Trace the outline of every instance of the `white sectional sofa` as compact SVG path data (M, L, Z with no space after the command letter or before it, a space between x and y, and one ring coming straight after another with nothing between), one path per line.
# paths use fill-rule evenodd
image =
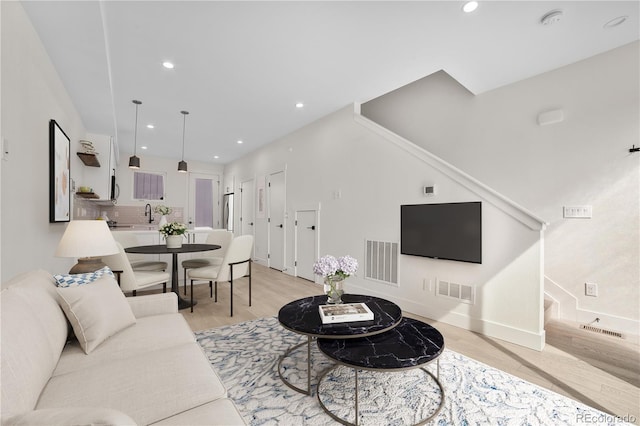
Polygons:
M154 424L171 425L230 425L245 424L232 401L226 398L226 390L211 366L182 315L178 313L176 294L170 293L119 299L111 287L115 282L112 277L101 279L100 286L92 287L87 294L93 292L93 307L83 295L87 288L96 284L81 286L62 297L53 277L45 271L37 270L19 276L2 285L1 300L1 420L3 425L78 425L83 424L106 425ZM71 338L69 316L76 335L82 334L81 338ZM101 342L95 335L111 335ZM114 322L119 331L107 330ZM110 295L95 293L100 287ZM84 321L80 330L73 321ZM87 347L86 340L95 340Z

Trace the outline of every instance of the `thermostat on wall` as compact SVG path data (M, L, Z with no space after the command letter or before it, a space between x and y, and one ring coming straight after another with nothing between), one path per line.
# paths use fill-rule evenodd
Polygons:
M426 196L431 196L435 195L436 189L435 185L430 185L432 186L424 186L423 189L423 194Z

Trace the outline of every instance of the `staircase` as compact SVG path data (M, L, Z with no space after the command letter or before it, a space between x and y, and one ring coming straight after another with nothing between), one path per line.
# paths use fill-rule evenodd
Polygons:
M544 301L544 324L546 325L549 321L553 319L558 318L558 304L552 299L545 294Z

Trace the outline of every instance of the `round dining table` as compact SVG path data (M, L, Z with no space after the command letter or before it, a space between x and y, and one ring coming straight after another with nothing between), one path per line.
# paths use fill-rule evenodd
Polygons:
M211 244L184 244L180 247L176 248L167 248L166 244L160 244L156 245L152 245L136 246L125 248L125 252L143 254L172 254L171 290L175 293L178 298L178 309L184 309L192 306L191 302L185 300L180 297L178 285L178 254L183 253L188 253L215 250L221 248L221 245ZM194 299L193 306L197 303Z

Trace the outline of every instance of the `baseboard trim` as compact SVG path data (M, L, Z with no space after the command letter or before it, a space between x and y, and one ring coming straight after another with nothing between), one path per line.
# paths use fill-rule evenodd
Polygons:
M545 331L543 330L539 333L529 331L484 319L474 318L460 313L447 311L429 306L428 308L413 301L376 292L369 289L354 286L353 293L363 293L385 298L392 301L400 306L402 310L412 314L418 315L478 333L485 336L502 340L535 350L540 351L545 347Z
M598 318L597 326L603 328L615 331L621 332L625 340L636 343L640 342L640 321L636 320L595 311L580 308L578 300L559 284L545 276L544 281L545 292L558 303L557 319L563 321L567 321L579 324L586 324L591 325Z

